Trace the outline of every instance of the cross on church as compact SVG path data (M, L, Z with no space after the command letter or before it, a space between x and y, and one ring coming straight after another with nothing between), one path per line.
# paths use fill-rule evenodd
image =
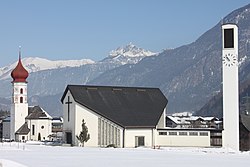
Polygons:
M69 105L68 106L68 123L70 119L70 104L72 104L72 102L70 102L70 96L68 96L68 100L65 104Z

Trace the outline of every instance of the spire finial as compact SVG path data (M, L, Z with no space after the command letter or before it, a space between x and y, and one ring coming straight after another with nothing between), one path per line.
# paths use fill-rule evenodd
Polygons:
M19 46L19 60L21 60L21 46Z

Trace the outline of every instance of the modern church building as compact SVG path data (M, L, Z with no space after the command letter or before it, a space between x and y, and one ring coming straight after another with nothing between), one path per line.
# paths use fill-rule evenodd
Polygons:
M148 147L171 146L210 146L210 131L202 129L198 130L192 129L175 129L166 127L166 113L168 100L158 88L123 87L103 86L73 85L68 85L61 99L63 106L63 112L64 122L63 126L64 140L65 143L73 145L78 145L80 144L76 137L82 130L82 120L84 120L86 124L90 138L84 145L88 147L105 147L109 145L114 145L117 147L136 147L143 146Z

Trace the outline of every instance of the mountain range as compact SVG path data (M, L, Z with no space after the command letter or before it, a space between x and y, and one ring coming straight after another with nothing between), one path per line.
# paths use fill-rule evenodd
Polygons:
M142 60L145 57L153 56L157 55L157 54L141 48L140 48L130 43L128 45L120 47L114 50L112 50L108 56L102 60L97 62L89 59L77 60L53 61L36 57L32 58L33 57L22 59L22 63L25 68L29 71L28 84L29 105L40 105L49 112L53 115L60 115L61 109L60 99L63 91L68 84L85 84L96 77L105 72L123 65L126 64L135 64ZM7 97L7 99L10 99L11 93L11 82L12 80L10 74L12 70L16 66L17 62L16 62L8 66L0 68L0 85L2 88L0 92L1 97ZM6 104L6 100L4 101L0 99L1 104L0 107L5 110L8 109L8 103L10 104L10 101Z
M29 105L40 105L46 110L53 115L61 115L61 108L60 99L67 84L111 85L120 86L159 87L169 100L168 107L168 113L181 112L187 111L191 112L198 111L202 108L217 95L221 93L221 86L222 82L221 75L221 56L222 41L221 32L221 24L228 23L234 23L238 25L239 29L239 45L240 81L244 82L248 80L250 76L250 9L250 4L232 12L220 21L213 27L202 35L195 41L187 45L184 45L174 49L167 49L158 53L153 53L147 50L137 47L131 43L123 47L120 47L115 50L111 51L109 55L101 61L95 62L91 60L83 60L83 64L69 66L65 65L55 65L53 67L41 67L37 63L23 62L26 68L31 71L28 80ZM0 93L1 96L10 98L11 94L11 78L8 78L11 65L0 69L5 71L0 73L0 84L1 88ZM215 112L221 112L219 109Z
M247 79L248 70L246 70L249 64L250 42L250 4L232 12L220 21L212 28L199 37L197 40L192 43L173 49L164 51L160 53L155 57L147 57L138 63L133 65L128 65L122 66L113 70L108 73L104 73L90 82L91 84L110 85L148 86L159 87L167 97L169 99L168 110L169 113L175 112L192 111L197 111L215 95L221 92L222 75L221 72L222 67L221 58L222 41L221 30L221 24L230 23L234 23L238 25L239 29L239 58L240 72L241 74L246 73L245 77L241 77L241 82Z

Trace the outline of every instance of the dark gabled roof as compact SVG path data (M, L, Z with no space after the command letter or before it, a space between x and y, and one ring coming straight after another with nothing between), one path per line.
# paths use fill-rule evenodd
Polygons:
M26 121L16 132L17 135L26 135L30 132L30 128L29 130L28 125Z
M28 116L24 119L50 119L50 116L38 106L34 106L32 107L28 107Z
M240 116L240 121L249 132L250 132L250 114L248 113L241 113Z
M75 101L80 104L92 110L98 114L116 123L121 126L126 127L155 127L157 124L166 106L168 101L161 91L157 88L149 88L127 87L96 86L69 85L68 85L61 99L61 103L69 90Z

